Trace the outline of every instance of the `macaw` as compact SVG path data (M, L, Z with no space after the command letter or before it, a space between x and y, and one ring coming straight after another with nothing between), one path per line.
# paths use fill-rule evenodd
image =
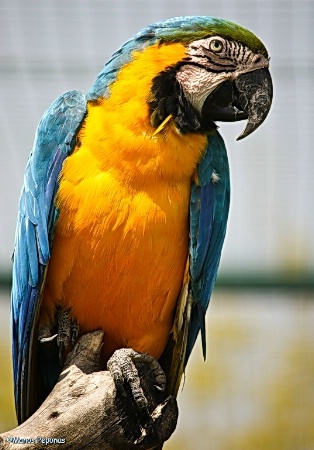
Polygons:
M227 225L230 191L228 160L224 143L214 121L248 120L239 140L251 133L266 119L272 100L272 86L267 49L253 33L234 23L216 17L175 17L148 26L122 45L106 64L86 96L75 90L63 94L46 110L38 126L32 151L27 164L19 207L13 258L12 309L13 359L16 409L19 423L25 421L47 396L58 379L65 356L79 335L99 329L104 331L102 362L106 362L116 349L130 348L159 360L167 372L169 392L176 393L183 372L200 331L205 355L205 315L215 282Z

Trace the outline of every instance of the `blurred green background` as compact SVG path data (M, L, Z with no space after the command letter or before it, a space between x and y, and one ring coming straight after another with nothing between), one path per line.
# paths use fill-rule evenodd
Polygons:
M314 2L309 0L223 0L218 2L199 0L107 0L0 0L0 131L1 135L0 192L0 331L0 432L15 426L10 348L9 285L17 205L27 158L31 148L36 127L43 112L60 93L70 89L78 89L86 92L107 59L127 38L149 23L179 15L214 15L232 20L254 31L269 49L275 93L272 109L263 127L242 142L235 141L244 124L219 124L229 152L232 182L232 202L227 236L222 258L219 278L207 318L208 360L203 364L199 342L187 368L184 386L179 396L180 417L176 432L164 448L188 450L314 450L314 301L314 219L313 196L314 191L313 112L313 49Z

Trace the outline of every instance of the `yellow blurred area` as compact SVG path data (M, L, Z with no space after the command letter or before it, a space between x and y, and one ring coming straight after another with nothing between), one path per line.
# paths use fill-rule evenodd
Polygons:
M10 305L9 300L10 296L8 291L0 292L0 382L0 432L14 428L17 424L14 405L13 382L13 375L11 353L11 340L10 317Z
M194 351L186 373L185 385L179 396L179 424L174 435L165 446L165 450L314 450L314 345L314 306L311 300L314 295L300 292L279 292L266 290L258 292L246 291L231 294L221 291L214 295L207 319L207 335L208 345L206 362L202 363L200 342Z
M179 422L175 433L165 446L166 450L314 450L314 345L314 306L311 293L264 290L260 291L237 290L234 294L221 288L213 297L207 318L207 361L203 363L199 341L189 362L183 389L179 392ZM0 413L0 430L4 431L16 425L13 403L13 388L10 355L9 310L8 301L1 301L1 342L0 346L1 370Z

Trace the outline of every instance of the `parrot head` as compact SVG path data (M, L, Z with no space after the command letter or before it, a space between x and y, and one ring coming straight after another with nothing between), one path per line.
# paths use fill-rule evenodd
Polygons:
M180 133L206 133L215 127L214 121L232 121L247 120L246 127L237 139L241 139L249 135L260 126L268 114L272 101L272 82L269 70L269 59L267 51L262 42L250 31L232 22L223 19L201 16L174 18L148 26L128 41L115 53L99 75L87 98L92 101L101 96L110 96L110 84L115 80L120 69L131 60L135 51L144 51L147 47L155 45L158 49L166 45L182 44L185 48L184 57L180 56L176 62L172 62L153 78L149 97L147 102L150 116L150 123L156 129L160 129L171 117Z

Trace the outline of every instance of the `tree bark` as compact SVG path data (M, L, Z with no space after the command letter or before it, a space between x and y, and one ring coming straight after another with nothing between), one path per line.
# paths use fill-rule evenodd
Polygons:
M17 449L30 450L48 448L52 450L58 449L121 450L161 448L164 441L168 439L176 427L178 413L176 399L171 396L165 398L165 394L154 387L154 380L151 371L147 369L147 365L136 364L140 379L141 386L148 401L147 409L139 409L134 401L130 390L124 396L117 390L110 372L99 370L99 360L103 337L103 331L98 331L82 336L78 341L73 350L68 356L64 368L54 389L36 412L26 421L16 428L0 435L0 450Z

